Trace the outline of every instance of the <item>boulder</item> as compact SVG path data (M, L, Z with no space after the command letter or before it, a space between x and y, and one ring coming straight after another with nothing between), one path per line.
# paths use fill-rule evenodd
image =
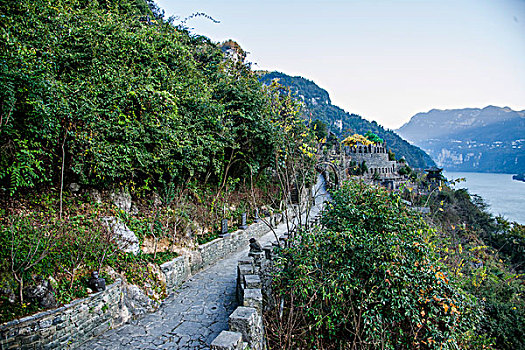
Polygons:
M101 219L112 231L115 239L120 250L124 252L129 252L135 255L139 254L140 248L139 240L134 232L129 229L126 225L117 218L113 217L104 217Z
M69 186L70 191L73 193L75 193L79 191L80 189L80 185L76 183L70 183Z
M146 295L143 290L136 285L128 284L125 289L126 296L125 299L125 304L128 312L135 317L137 316L155 311L160 305L160 301L154 300Z
M131 195L127 192L120 190L119 191L113 192L110 194L110 198L115 206L117 207L121 210L127 213L131 213L132 204Z
M0 297L7 299L10 304L11 302L11 304L16 302L16 295L14 291L7 283L2 283L4 284L0 285Z
M25 297L29 300L34 302L38 302L39 306L43 308L56 308L57 304L53 289L50 282L44 279L39 275L35 280L35 284L32 285L25 288L23 292Z
M97 204L101 204L102 202L102 197L101 193L97 190L95 189L93 189L89 191L89 193L91 197Z

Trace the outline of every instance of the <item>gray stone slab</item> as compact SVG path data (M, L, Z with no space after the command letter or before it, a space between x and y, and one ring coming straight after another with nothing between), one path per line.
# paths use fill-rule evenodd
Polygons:
M238 260L238 265L252 265L253 263L253 258L251 257L245 257Z
M242 280L242 277L246 275L249 275L254 274L254 269L252 265L239 265L237 268L238 273L238 277Z
M263 301L262 290L260 289L246 289L244 290L243 301L243 306L247 307L251 307L255 308L262 316L262 305Z
M223 331L212 341L211 346L211 350L241 350L242 344L242 334L237 332Z
M244 278L244 285L246 289L260 289L262 286L261 280L259 276L260 275L245 275Z
M243 341L247 341L251 349L257 350L262 349L262 319L255 308L239 306L229 317L229 323L230 331L242 333Z

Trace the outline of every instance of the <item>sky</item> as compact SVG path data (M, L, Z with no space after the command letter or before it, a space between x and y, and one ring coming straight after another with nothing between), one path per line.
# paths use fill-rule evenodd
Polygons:
M525 0L337 0L314 1L306 0L156 0L158 5L165 10L166 16L179 16L179 22L194 13L204 13L221 23L216 23L202 16L189 19L186 23L193 33L204 35L218 43L232 38L249 54L247 60L252 62L254 69L277 71L310 79L329 92L333 104L391 129L399 128L418 112L426 112L432 109L446 109L476 107L482 108L488 105L507 106L515 110L525 110Z

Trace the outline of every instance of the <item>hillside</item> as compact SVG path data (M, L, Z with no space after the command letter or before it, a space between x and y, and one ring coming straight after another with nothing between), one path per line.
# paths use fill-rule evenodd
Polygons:
M86 296L94 290L86 286L93 270L108 280L117 274L142 291L138 294L156 302L166 296L166 286L159 274L144 273L179 255L180 249L190 249L214 239L221 233L221 221L226 218L230 229L239 226L245 212L249 223L256 208L265 208L261 216L277 210L285 198L274 175L288 168L289 183L295 181L298 170L314 177L315 158L306 155L305 149L315 149L316 141L292 99L264 87L244 59L246 53L232 40L221 45L161 18L162 11L149 0L79 1L20 0L0 2L0 323ZM43 291L38 298L33 288Z
M275 129L271 126L266 94L253 71L241 61L237 61L224 54L216 43L156 18L145 1L125 0L105 3L66 1L54 6L43 0L33 1L25 0L0 4L0 48L0 190L12 195L21 189L73 182L99 188L110 188L117 184L147 188L169 181L183 182L189 179L205 179L213 184L222 181L224 168L238 177L246 174L246 163L259 169L268 166L271 159Z
M387 147L395 153L397 158L404 157L412 167L419 168L424 168L435 164L431 158L423 151L417 147L411 145L392 131L384 128L374 121L370 122L360 116L355 114L351 114L336 106L332 105L328 92L318 86L313 82L302 77L294 77L278 72L269 72L262 75L260 79L264 84L270 84L272 80L279 79L279 83L290 88L292 92L302 99L306 106L307 112L311 115L312 119L318 119L329 125L332 132L339 136L347 135L347 130L350 129L357 133L364 134L368 131L373 132L386 141Z
M512 173L523 172L525 168L525 111L514 111L507 107L503 108L493 106L489 106L482 109L471 108L451 110L432 110L427 113L419 113L412 117L410 121L397 130L400 135L428 152L439 165L451 171L471 171L505 173Z

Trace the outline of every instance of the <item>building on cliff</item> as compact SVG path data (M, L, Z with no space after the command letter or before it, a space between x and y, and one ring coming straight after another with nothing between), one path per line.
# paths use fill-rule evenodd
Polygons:
M406 181L405 177L399 174L399 169L406 163L400 163L395 160L390 160L385 143L365 145L359 143L351 147L345 145L344 149L346 163L345 167L348 176L352 175L352 164L354 167L358 164L360 171L360 175L365 181L378 183L389 189L398 189L400 184Z
M405 161L390 160L388 151L384 143L378 143L366 145L359 143L352 146L333 147L329 152L328 150L326 160L338 164L341 170L340 177L345 178L352 176L357 176L361 178L366 182L379 184L389 189L395 190L399 188L400 184L407 182L407 177L399 174L399 170L407 165Z

